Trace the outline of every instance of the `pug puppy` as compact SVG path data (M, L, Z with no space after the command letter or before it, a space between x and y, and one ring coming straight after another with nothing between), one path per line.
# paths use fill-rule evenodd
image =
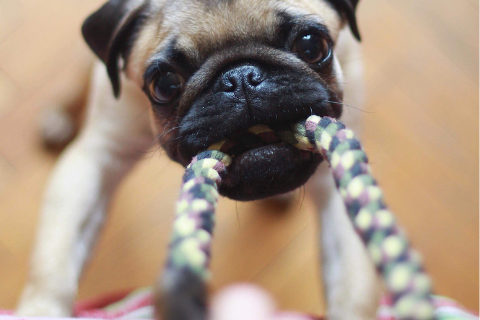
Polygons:
M361 92L359 53L354 37L360 40L355 14L358 0L110 0L86 20L82 28L84 39L99 59L93 70L86 123L78 137L61 155L47 188L37 239L33 251L31 272L17 311L22 316L67 316L71 314L81 272L104 218L109 199L122 178L156 139L172 160L186 167L194 155L223 138L244 135L251 126L263 124L277 130L312 115L342 117L344 93L352 104L359 104ZM300 151L284 143L275 143L248 150L235 156L220 189L221 194L235 200L255 200L286 193L307 183L307 191L313 195L322 221L322 260L329 319L337 320L374 319L378 298L377 278L365 250L349 222L342 202L326 169L320 166L321 156ZM352 111L345 120L354 127L357 113Z

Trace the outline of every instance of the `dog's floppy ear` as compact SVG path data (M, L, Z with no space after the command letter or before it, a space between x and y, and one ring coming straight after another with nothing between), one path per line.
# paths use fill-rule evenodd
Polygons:
M346 18L350 26L352 32L356 39L360 41L361 39L357 24L356 17L356 8L359 0L325 0L329 3Z
M105 63L112 85L115 96L118 98L120 91L119 61L121 56L126 63L127 55L138 27L143 21L145 9L147 5L147 1L143 0L109 0L106 4L87 18L83 24L82 29L82 33L85 40L94 53Z

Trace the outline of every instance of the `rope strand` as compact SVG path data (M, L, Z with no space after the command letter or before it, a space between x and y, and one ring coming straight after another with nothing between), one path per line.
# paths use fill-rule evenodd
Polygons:
M327 117L310 116L307 120L294 125L291 131L274 132L266 126L257 126L248 130L266 142L274 142L278 138L300 149L320 153L331 166L336 185L344 201L350 220L366 247L393 300L394 311L398 320L434 320L434 310L431 298L431 280L424 271L419 254L413 250L384 201L383 193L370 173L367 156L353 132L334 119ZM221 177L226 171L232 159L227 153L239 143L223 140L210 148L217 149L203 152L196 156L186 170L178 202L166 271L163 279L162 312L166 320L181 319L206 319L207 283L210 276L209 269L210 254L215 211L219 197L218 188L222 181Z

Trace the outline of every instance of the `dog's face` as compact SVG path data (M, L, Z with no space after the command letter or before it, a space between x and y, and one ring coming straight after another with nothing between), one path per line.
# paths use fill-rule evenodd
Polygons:
M115 0L111 0L87 19L83 27L83 33L92 50L106 63L116 96L120 93L119 68L141 86L152 103L152 117L161 144L171 158L185 166L198 153L223 138L249 140L248 129L257 124L265 124L277 131L312 114L340 117L342 110L341 70L334 53L334 48L339 32L347 22L358 39L354 12L358 0ZM264 144L253 143L252 147L236 154L219 191L224 195L239 200L258 199L290 191L304 184L314 172L321 161L321 156L298 150L284 143Z

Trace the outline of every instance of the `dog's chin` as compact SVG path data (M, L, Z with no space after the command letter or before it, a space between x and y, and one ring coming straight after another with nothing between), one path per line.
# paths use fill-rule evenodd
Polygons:
M262 199L294 190L306 183L309 178L311 177L322 160L322 156L306 151L302 151L291 146L283 142L272 144L249 150L233 158L232 164L228 168L227 172L223 178L219 190L222 195L235 200L245 201Z

